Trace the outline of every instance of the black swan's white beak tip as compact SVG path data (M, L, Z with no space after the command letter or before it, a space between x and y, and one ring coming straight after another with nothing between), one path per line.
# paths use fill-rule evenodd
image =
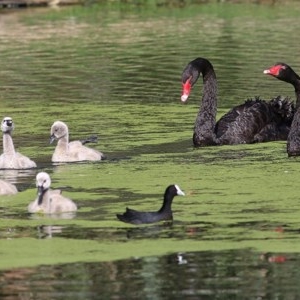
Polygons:
M188 95L184 94L181 96L181 102L183 102L183 103L187 101L188 97Z

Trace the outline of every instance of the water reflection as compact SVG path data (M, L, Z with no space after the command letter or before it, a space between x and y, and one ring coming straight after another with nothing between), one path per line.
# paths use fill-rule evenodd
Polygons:
M54 214L43 214L37 213L31 214L29 215L29 219L36 220L50 220L48 219L55 220L60 220L65 219L70 220L76 217L76 212L62 212L64 213Z
M176 253L158 257L135 258L113 262L99 263L80 263L17 269L0 272L0 280L2 288L0 294L1 299L86 299L203 299L212 300L219 299L223 300L242 299L298 299L300 293L298 265L300 264L300 254L262 254L248 250L231 250L233 251ZM276 260L266 259L266 257L283 257L286 259Z
M54 234L61 234L63 230L63 226L49 225L45 225L47 226L38 226L38 237L42 239L47 238L52 238Z
M0 178L9 182L17 185L18 186L18 190L21 191L26 189L30 186L33 185L34 187L34 179L36 175L37 171L36 169L16 170L8 169L2 170L4 169L0 170Z

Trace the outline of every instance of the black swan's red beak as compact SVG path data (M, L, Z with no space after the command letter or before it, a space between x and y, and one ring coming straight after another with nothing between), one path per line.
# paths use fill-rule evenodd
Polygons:
M186 102L189 96L191 89L192 85L190 81L191 81L191 78L190 78L184 83L182 83L182 91L181 102Z
M277 77L279 74L280 70L284 68L284 66L279 64L277 65L275 65L271 67L270 68L263 71L264 74L273 75L271 76Z

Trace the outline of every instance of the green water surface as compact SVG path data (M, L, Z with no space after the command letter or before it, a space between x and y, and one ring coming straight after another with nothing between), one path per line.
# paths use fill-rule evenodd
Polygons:
M158 256L175 252L251 249L258 252L300 252L299 227L299 196L298 189L300 163L299 158L287 158L285 142L193 149L191 136L200 99L201 83L194 90L187 106L180 103L181 87L180 77L183 67L195 57L202 56L211 60L217 72L220 98L218 118L233 105L241 103L247 98L259 95L267 99L280 94L294 98L292 87L263 75L262 70L279 61L284 61L300 72L300 59L298 54L299 5L202 4L183 7L133 6L120 6L109 4L10 12L3 15L0 31L1 71L0 102L3 117L11 116L15 122L14 141L17 149L37 162L38 169L30 172L13 172L1 171L0 176L16 184L20 192L14 196L0 196L0 243L0 269L67 263L110 261L135 257ZM98 134L99 143L91 146L106 154L107 160L97 163L53 165L50 160L55 146L48 144L51 124L58 119L69 124L70 140ZM41 169L51 174L53 188L59 188L80 207L75 217L29 216L26 205L36 197L35 176ZM115 216L128 206L140 210L154 210L160 207L165 187L175 182L186 193L186 197L176 197L173 204L174 224L159 224L137 227L119 222Z

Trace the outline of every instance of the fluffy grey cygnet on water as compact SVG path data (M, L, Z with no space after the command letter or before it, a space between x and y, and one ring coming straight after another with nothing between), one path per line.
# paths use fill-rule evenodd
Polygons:
M50 190L51 182L50 176L45 172L39 172L36 177L36 184L38 192L37 198L32 202L28 206L28 212L31 213L57 214L67 212L76 212L77 208L76 204L72 200L61 195L61 190Z
M83 145L91 140L81 141L75 141L69 142L69 134L68 127L63 121L57 121L52 124L50 135L51 133L50 139L50 143L57 139L57 145L54 152L52 156L52 162L67 162L90 161L98 161L103 159L104 155L100 152L94 149L86 147L87 146Z
M5 117L2 121L1 125L1 129L3 133L3 153L0 157L0 169L25 169L36 168L36 163L27 157L15 151L15 150L12 137L12 132L14 128L14 124L12 118L8 117Z
M2 180L0 180L0 195L13 195L18 193L18 191L15 185L12 184L6 181Z

